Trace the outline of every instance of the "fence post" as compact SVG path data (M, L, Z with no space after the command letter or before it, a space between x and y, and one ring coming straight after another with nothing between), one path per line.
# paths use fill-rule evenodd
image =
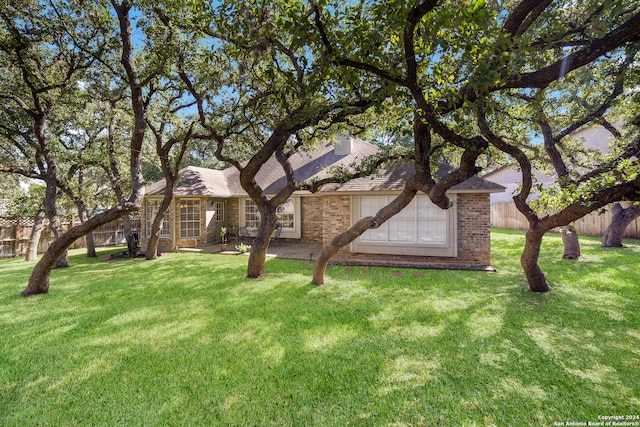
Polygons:
M16 222L14 232L14 257L19 257L19 241L20 237L19 234L20 222L20 218L16 216Z

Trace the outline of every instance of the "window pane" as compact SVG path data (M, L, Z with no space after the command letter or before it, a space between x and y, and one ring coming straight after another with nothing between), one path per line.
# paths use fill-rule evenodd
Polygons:
M282 225L285 229L295 229L295 203L293 199L288 199L286 202L276 208L276 213L278 224ZM245 227L256 229L260 226L260 214L256 203L252 200L245 200Z
M153 221L158 213L161 201L157 199L150 199L146 201L145 223L146 225L146 236L150 238L152 227ZM170 219L169 211L165 215L161 224L160 232L160 236L169 236L170 230Z
M437 207L425 196L417 196L408 206L377 229L371 229L362 234L359 241L366 242L379 243L383 242L425 245L443 245L447 243L447 212ZM391 196L361 196L360 200L360 218L374 215L389 202Z
M286 202L276 208L276 215L278 219L278 222L283 228L292 229L294 228L294 217L295 205L293 199L288 199Z
M414 217L410 219L397 219L389 220L388 228L389 236L388 240L391 242L416 242L416 222Z
M245 225L247 228L258 229L260 222L260 214L257 207L256 203L252 200L245 200Z
M400 242L407 243L416 241L416 205L415 200L412 200L410 204L388 221L388 230L389 234L388 239L391 242Z
M224 202L214 202L214 204L215 214L214 212L216 222L220 222L224 221Z
M181 220L180 227L180 238L200 238L200 200L182 200L180 203L180 216Z
M377 211L387 204L387 196L362 196L360 199L360 218L376 215ZM380 227L376 229L371 229L362 234L360 238L361 241L370 242L387 242L387 230L388 226L386 222Z
M418 206L418 230L417 234L419 243L426 244L446 244L446 229L447 225L446 216L446 211L441 209L436 206L425 196L418 196L417 200Z

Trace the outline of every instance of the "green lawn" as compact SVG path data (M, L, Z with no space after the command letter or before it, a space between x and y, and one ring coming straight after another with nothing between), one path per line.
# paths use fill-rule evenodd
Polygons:
M81 251L72 251L70 269L53 271L49 295L20 298L32 266L20 260L0 260L0 426L127 425L338 426L348 425L503 426L553 425L560 422L597 422L599 416L640 415L640 287L638 281L640 242L630 240L625 250L603 250L596 239L581 239L584 256L579 262L561 260L561 241L556 234L545 238L541 262L554 290L544 295L529 292L517 261L524 241L523 233L498 230L493 233L493 260L498 272L428 271L332 266L324 286L310 285L311 271L308 261L268 260L266 280L245 279L246 257L198 254L169 254L154 261L106 261L85 258Z

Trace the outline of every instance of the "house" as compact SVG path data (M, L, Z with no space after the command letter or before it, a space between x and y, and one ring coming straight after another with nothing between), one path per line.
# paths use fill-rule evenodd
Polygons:
M490 214L489 197L491 193L504 191L504 187L475 176L464 183L454 187L447 193L454 205L449 210L443 210L433 205L425 195L420 195L405 209L379 228L366 232L334 257L334 262L360 264L401 265L409 266L484 269L490 266ZM239 172L234 168L215 170L189 166L179 172L172 203L163 223L159 249L165 252L177 247L189 247L218 242L220 238L220 228L224 227L233 232L240 227L257 228L260 219L256 204L250 199L240 185ZM343 184L324 185L317 193L298 191L278 209L279 222L283 227L280 238L293 242L327 243L337 234L348 229L357 219L373 214L402 190L406 178L412 175L413 166L405 165L400 167L382 168L376 176L351 180ZM290 158L297 180L321 179L328 175L327 167L349 164L377 152L378 147L358 139L343 135L335 145L327 140L311 151L297 153ZM142 209L142 244L146 245L151 224L162 198L165 184L162 180L148 187ZM284 172L273 157L261 170L255 179L268 194L276 194L285 183ZM438 173L444 175L449 168L442 166Z
M491 218L493 227L515 229L529 229L529 224L525 216L519 212L513 201L513 196L519 191L522 181L521 171L514 166L503 166L482 176L483 178L506 187L505 193L491 193ZM583 147L593 152L606 154L610 152L613 134L602 125L592 125L583 127L571 134L572 139L581 141ZM610 210L603 214L601 210L589 214L573 223L580 234L598 236L602 236L612 220L612 214ZM534 184L540 184L545 188L549 188L555 183L557 178L554 172L545 173L533 168ZM625 237L640 238L640 221L636 220L626 228ZM539 195L534 187L528 199L535 200ZM622 124L617 124L613 126L620 128Z
M499 203L513 203L513 196L518 193L522 182L522 176L520 170L515 166L507 165L498 168L483 175L483 178L490 181L501 185L505 187L506 191L501 193L492 193L490 197L492 204ZM608 153L610 141L613 136L611 132L604 127L599 125L592 125L583 127L571 134L571 138L582 142L583 147L587 149L602 153ZM534 167L532 170L534 184L540 184L545 188L549 188L555 183L557 178L554 172L546 173L539 170ZM537 198L537 194L534 189L528 199L533 199Z
M513 203L513 196L518 193L522 184L522 175L519 169L510 165L504 165L483 175L483 178L497 184L504 186L506 191L499 193L492 193L490 196L490 204L503 203ZM556 182L556 176L542 172L535 168L532 168L532 175L534 184L541 185L545 188L549 188L552 184ZM532 199L537 198L537 194L534 190L529 198Z

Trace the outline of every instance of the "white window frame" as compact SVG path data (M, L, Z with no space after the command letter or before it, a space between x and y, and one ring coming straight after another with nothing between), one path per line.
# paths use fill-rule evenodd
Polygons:
M457 257L457 230L456 195L452 193L449 197L454 206L446 210L442 210L431 203L427 196L417 195L413 202L404 210L376 229L369 230L351 243L351 251L357 253L428 256ZM366 212L364 216L361 208L361 202L373 202L374 206L368 211L376 210L385 205L395 198L395 194L388 195L355 195L351 197L352 215L352 224L362 217L376 212ZM439 229L434 242L426 241L429 236L425 229L434 226ZM404 224L404 237L397 239L392 238L390 230L402 228ZM436 213L432 209L437 209Z
M242 216L241 223L250 230L257 230L260 224L261 216L256 203L250 199L243 199L240 207ZM247 210L251 205L251 210L249 213Z
M284 203L276 208L276 215L278 219L278 224L283 225L282 231L293 231L295 228L296 213L295 206L295 199L291 198ZM282 220L285 215L289 216L290 215L293 217L289 220L288 218L286 222Z
M293 196L287 201L293 205L293 227L283 227L280 238L301 239L301 216L300 197ZM247 220L247 205L254 203L250 198L240 199L239 208L239 220L240 226L244 226L251 230L255 230L258 228L249 226L251 219ZM259 219L259 212L258 214L257 213Z
M162 203L162 199L146 199L145 204L145 234L147 238L151 237L151 231L153 222L158 212L160 204ZM160 238L165 238L170 237L171 233L171 214L170 216L171 206L165 214L160 229Z
M215 212L215 215L214 220L215 218L216 223L224 222L225 218L225 202L221 201L214 201L213 204L213 208Z
M202 218L202 214L201 210L202 202L200 199L186 198L177 200L177 205L179 218L180 230L179 234L181 239L196 239L201 237ZM194 207L197 202L197 210L191 213L192 217L189 217L189 207ZM186 218L183 218L183 202L187 207ZM183 232L188 231L195 232L192 234ZM197 223L197 227L193 226ZM182 226L186 224L186 228Z

